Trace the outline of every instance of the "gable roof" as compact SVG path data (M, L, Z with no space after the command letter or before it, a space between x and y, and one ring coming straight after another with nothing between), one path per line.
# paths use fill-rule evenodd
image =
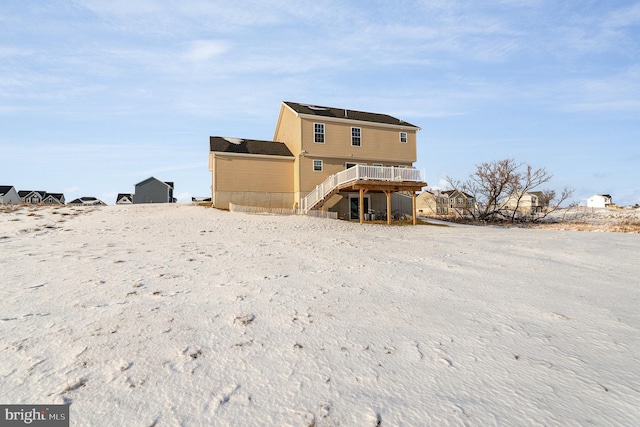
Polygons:
M84 197L80 197L68 203L68 204L93 205L107 205L99 199L98 199L94 197L86 196Z
M457 194L464 196L466 198L472 198L474 197L462 191L458 190L445 190L447 191L442 191L441 194L448 195L446 196L450 198L452 197L456 197Z
M64 194L62 193L46 193L46 197L43 199L53 199L61 203L64 199Z
M30 190L22 190L17 192L22 199L30 194L34 193L40 196L40 198L44 199L46 196L46 192L37 190L36 191Z
M12 186L0 186L0 195L6 194L7 193L13 188L15 188Z
M219 152L242 154L267 155L293 157L293 155L284 143L270 141L246 139L231 138L215 136L210 136L210 151Z
M345 108L339 108L320 106L290 102L283 102L286 105L298 114L349 120L391 125L420 129L419 127L389 115L383 114L344 109Z
M129 193L118 193L116 200L119 200L125 197L130 198L130 200L133 196L133 194Z
M151 181L157 181L166 185L172 189L174 188L174 183L172 182L165 182L158 179L154 177L150 177L146 179L136 184L135 183L135 187L145 184Z

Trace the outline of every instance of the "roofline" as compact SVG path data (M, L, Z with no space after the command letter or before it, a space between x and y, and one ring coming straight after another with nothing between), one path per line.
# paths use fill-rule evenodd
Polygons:
M243 157L261 158L270 159L276 159L295 160L295 155L290 156L272 155L260 154L242 153L226 152L214 151L210 151L210 154L214 156L220 156Z
M380 127L384 127L398 129L415 129L417 132L423 129L419 127L414 125L406 124L408 125L399 125L376 122L367 121L361 120L356 120L348 118L339 118L307 114L303 113L299 113L283 101L282 104L288 108L298 117L302 119L308 119L313 120L318 122L323 121L330 121L344 123L360 124L364 123ZM370 114L376 114L375 112Z
M166 185L167 187L172 188L167 182L166 182L154 177L155 176L151 176L147 178L135 184L134 183L134 187L144 182L149 180L154 179ZM133 192L132 194L134 194Z

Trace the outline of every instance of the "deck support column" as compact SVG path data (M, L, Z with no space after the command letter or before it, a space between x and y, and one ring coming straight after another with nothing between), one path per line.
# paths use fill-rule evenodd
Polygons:
M416 215L417 215L416 206L416 195L415 191L413 191L411 192L412 198L412 209L413 225L415 225L417 224L417 220Z
M387 190L385 190L384 193L386 195L387 209L387 224L390 225L391 223L391 198L392 192Z
M364 189L360 187L359 194L359 216L360 224L363 224L364 220Z

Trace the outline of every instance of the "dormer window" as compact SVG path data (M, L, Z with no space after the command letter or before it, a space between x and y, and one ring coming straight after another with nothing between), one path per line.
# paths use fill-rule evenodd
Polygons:
M317 143L324 144L325 142L325 125L322 123L315 123L314 126L314 142Z
M361 128L353 127L351 129L351 145L354 146L361 146Z
M407 132L400 132L400 143L407 143L408 141Z

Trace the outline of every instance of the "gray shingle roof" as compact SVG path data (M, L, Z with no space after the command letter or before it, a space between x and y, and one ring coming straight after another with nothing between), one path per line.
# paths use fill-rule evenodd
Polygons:
M210 151L243 154L269 155L278 156L284 156L293 157L293 155L284 143L270 141L246 139L228 138L216 136L210 136Z
M418 128L419 127L389 115L374 113L339 108L319 106L289 102L283 102L299 114L313 115L321 117L329 117L339 119L345 119L368 122Z

